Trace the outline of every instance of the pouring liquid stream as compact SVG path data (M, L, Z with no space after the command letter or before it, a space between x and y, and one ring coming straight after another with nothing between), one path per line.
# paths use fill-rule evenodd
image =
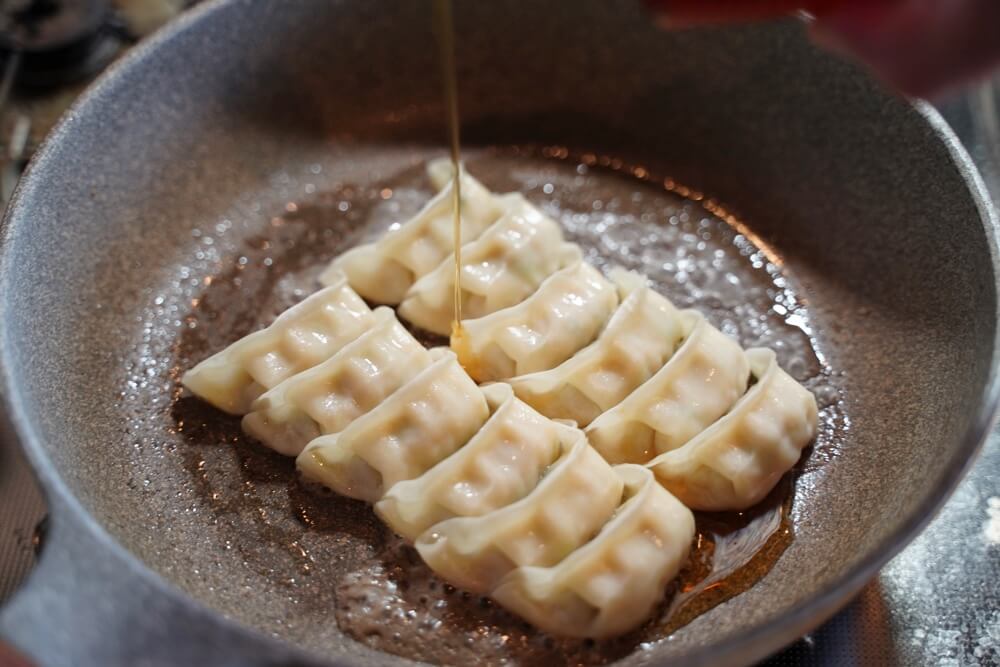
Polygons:
M454 46L454 32L451 0L434 0L434 19L438 42L444 98L448 119L450 154L452 165L453 240L454 250L454 310L451 335L454 344L460 347L463 336L461 304L461 248L462 242L461 219L460 138Z
M766 499L750 512L730 513L720 518L698 518L697 544L677 581L678 587L661 617L653 622L669 635L706 611L747 589L767 573L792 540L789 516L791 497L791 477L787 477ZM462 220L460 137L452 0L433 0L433 17L438 46L452 170L453 247L454 271L453 315L450 343L460 362L468 371L465 334L462 324L461 274Z

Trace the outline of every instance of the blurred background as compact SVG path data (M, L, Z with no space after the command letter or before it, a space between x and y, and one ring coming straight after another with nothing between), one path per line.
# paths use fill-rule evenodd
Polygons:
M964 483L927 531L889 564L852 604L821 628L770 659L767 665L1000 665L1000 497L1000 432L994 432ZM52 0L0 0L0 204L5 205L30 157L56 121L91 80L146 35L178 15L199 0L84 0L68 3ZM0 442L0 605L13 594L30 571L38 551L44 544L46 507L29 470L13 442ZM999 77L935 103L974 158L995 201L1000 203L1000 81Z

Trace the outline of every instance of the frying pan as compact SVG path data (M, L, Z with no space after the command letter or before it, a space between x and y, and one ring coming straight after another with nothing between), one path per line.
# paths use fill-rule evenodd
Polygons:
M180 664L398 664L405 661L341 634L333 615L336 584L386 537L361 504L304 497L290 463L238 439L238 425L176 393L179 367L246 332L277 307L267 295L294 289L282 280L346 241L342 206L348 197L441 149L442 115L428 7L423 2L232 0L204 5L124 59L83 96L36 156L4 220L0 262L0 346L6 430L23 445L48 496L52 516L38 568L0 617L3 636L45 665ZM632 2L539 3L504 0L456 7L462 114L468 146L528 144L612 154L714 196L770 246L781 272L809 306L811 332L839 380L848 424L842 444L796 485L793 542L762 581L659 642L620 651L621 664L743 664L759 659L817 625L842 605L932 517L973 457L996 408L996 219L966 155L934 111L884 92L854 68L814 51L795 23L672 34L658 33ZM276 240L269 267L239 261L266 233ZM192 322L205 332L202 351L182 350ZM191 321L192 299L215 300L204 320ZM281 219L311 192L319 203L299 209L295 225ZM211 279L222 277L233 290L213 297Z

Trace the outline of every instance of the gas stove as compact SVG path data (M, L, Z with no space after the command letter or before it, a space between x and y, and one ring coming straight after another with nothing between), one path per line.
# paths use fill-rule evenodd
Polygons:
M0 195L4 203L8 200L20 174L36 148L63 113L93 78L138 40L175 16L198 0L0 0L0 149Z

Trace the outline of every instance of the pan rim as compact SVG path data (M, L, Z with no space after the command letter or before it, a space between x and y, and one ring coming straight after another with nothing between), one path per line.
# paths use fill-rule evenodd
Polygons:
M823 623L847 603L894 557L931 522L965 476L995 423L1000 402L1000 326L994 333L992 362L974 422L962 437L957 452L945 467L936 490L888 536L874 545L863 559L815 595L788 608L771 621L755 625L720 642L700 646L678 660L677 664L747 665L766 657ZM11 346L4 330L0 332L0 434L8 433L26 455L39 481L54 518L67 514L137 575L181 608L206 617L219 627L232 630L291 658L336 665L339 661L270 636L258 629L232 619L177 586L123 545L87 510L65 482L45 450L41 436L26 415L25 406L10 370ZM9 247L15 226L25 226L30 215L28 202L38 187L35 176L53 161L59 145L71 137L76 116L98 111L103 97L124 75L170 44L174 38L208 16L241 4L249 5L251 0L211 0L189 11L133 49L99 76L67 111L39 148L19 183L0 224L0 312L4 306L11 271ZM933 105L918 100L911 105L927 124L935 139L943 144L975 204L986 235L994 272L994 284L998 284L1000 219L985 184L966 149ZM17 594L30 590L30 579Z

